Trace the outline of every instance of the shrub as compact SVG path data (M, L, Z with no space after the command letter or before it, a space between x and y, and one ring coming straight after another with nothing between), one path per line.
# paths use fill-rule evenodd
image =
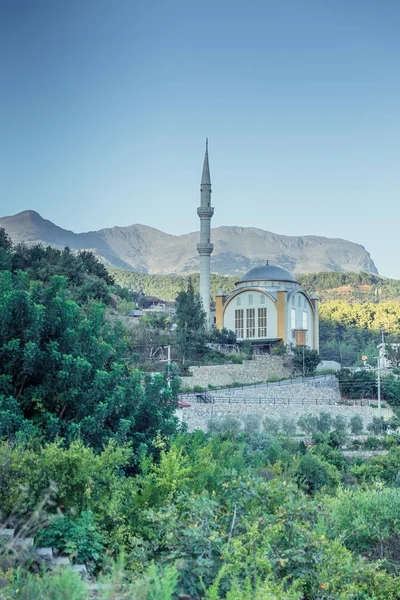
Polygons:
M292 435L296 434L296 423L294 419L286 417L282 417L281 420L281 428L282 432L286 435Z
M101 564L104 552L104 539L102 535L96 528L91 511L84 511L78 518L74 520L67 516L56 516L46 527L40 531L36 537L36 541L37 545L55 548L61 553L74 557L81 563L85 563L92 570L96 570Z
M329 446L333 447L334 448L341 448L345 443L347 439L347 436L344 430L335 430L331 431L329 435L329 443L328 441Z
M209 431L217 434L224 438L229 439L235 439L241 431L241 424L239 420L229 415L211 420L207 421L207 427Z
M301 459L295 474L298 484L310 494L313 494L322 488L336 486L340 480L338 470L333 466L328 464L319 458L310 454L306 454Z
M363 429L363 420L361 416L357 414L358 415L355 415L351 418L350 423L351 433L354 435L359 435L362 433Z
M245 415L243 419L243 431L248 435L252 435L259 432L260 428L260 419L257 415L253 415L249 414L250 415Z
M379 435L387 431L388 426L387 422L384 421L383 417L375 417L374 415L372 422L370 422L367 426L367 430L369 431L375 435Z
M342 415L336 415L336 416L333 421L333 428L338 431L345 432L347 428L347 419Z
M323 433L326 432L329 432L333 424L333 419L331 413L321 412L317 420L317 430Z
M298 425L300 429L304 432L308 434L310 434L317 429L317 419L314 415L310 414L305 414L307 415L301 415L301 416L298 421Z
M237 355L232 355L230 358L231 363L236 364L243 364L243 359L241 355L239 354L235 354Z
M270 417L265 417L263 421L263 427L265 432L272 435L279 433L279 423L277 420Z
M380 441L378 438L374 437L369 437L364 441L363 445L363 448L367 450L375 450L379 448L380 446Z

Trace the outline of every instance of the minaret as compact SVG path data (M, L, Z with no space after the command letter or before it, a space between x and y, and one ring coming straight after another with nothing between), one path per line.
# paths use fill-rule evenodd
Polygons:
M211 184L208 155L208 139L207 137L205 155L200 189L201 193L201 204L197 211L200 221L200 241L197 245L197 249L200 256L200 295L203 307L206 314L206 324L208 328L211 325L210 320L210 256L213 250L213 245L211 242L211 219L215 210L211 206Z

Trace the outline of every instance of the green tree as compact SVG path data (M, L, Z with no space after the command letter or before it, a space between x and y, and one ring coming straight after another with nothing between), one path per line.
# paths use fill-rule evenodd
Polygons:
M303 346L296 346L293 350L293 365L296 372L301 373L310 374L315 372L316 368L321 361L319 354L316 350L312 350Z
M158 430L171 434L177 426L174 414L178 381L174 378L170 388L162 375L148 376L143 380L142 373L128 368L128 349L121 325L117 323L113 326L105 320L104 306L98 303L91 303L85 309L69 298L66 277L52 276L46 285L38 281L30 282L28 274L3 271L0 275L0 398L0 404L7 430L6 435L13 436L27 422L37 428L47 441L61 437L70 441L79 437L98 450L112 438L121 443L130 440L139 445L150 441Z
M362 433L363 429L363 420L361 416L359 415L355 415L351 418L350 422L351 432L354 435L359 435Z
M202 307L200 298L195 292L191 280L189 279L187 290L179 293L176 299L176 321L177 325L176 332L176 341L180 354L185 362L190 361L199 356L203 351L206 338L206 317Z

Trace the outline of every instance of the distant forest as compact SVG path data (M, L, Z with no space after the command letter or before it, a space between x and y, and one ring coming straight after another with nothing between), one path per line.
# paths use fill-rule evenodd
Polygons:
M361 362L361 357L364 353L373 361L376 354L376 345L381 341L381 330L385 330L386 340L393 342L400 341L400 281L363 273L349 273L323 272L315 274L301 275L296 278L307 293L314 291L321 297L320 314L320 352L323 359L337 361L347 367ZM187 287L189 276L195 289L199 290L199 273L188 276L164 275L158 276L117 269L109 269L116 283L133 291L155 296L167 301L173 301L178 293ZM233 291L237 277L230 277L211 273L211 296L214 298L221 287L227 295Z

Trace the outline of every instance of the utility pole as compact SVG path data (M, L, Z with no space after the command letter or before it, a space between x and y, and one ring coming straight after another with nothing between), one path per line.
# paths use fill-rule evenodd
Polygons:
M159 362L167 362L167 384L169 388L171 385L170 379L171 375L170 371L171 365L171 346L170 345L162 347L167 350L167 359L163 359Z
M377 367L377 381L378 401L378 417L381 418L381 390L380 371L380 363L379 358L378 356Z

